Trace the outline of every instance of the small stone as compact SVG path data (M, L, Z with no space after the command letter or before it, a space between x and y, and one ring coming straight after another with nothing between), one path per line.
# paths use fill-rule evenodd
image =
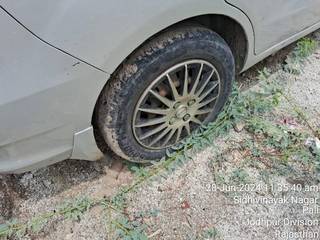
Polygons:
M245 126L245 123L243 122L237 122L239 123L235 123L234 126L234 130L239 133L240 132L242 132Z
M187 202L186 200L181 203L181 208L184 209L189 209L190 207L190 203L189 205L188 200Z
M313 138L308 138L305 142L305 146L310 147L312 146L313 142Z
M66 234L65 237L66 240L69 240L70 238L70 240L74 238L72 237L74 237L72 233L68 234Z
M320 142L319 138L308 138L305 143L306 146L309 147L310 150L314 155L315 153L320 151Z

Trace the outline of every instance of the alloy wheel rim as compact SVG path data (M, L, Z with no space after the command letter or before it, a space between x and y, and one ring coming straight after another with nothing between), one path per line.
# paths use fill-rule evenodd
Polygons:
M149 87L145 89L136 106L134 112L132 127L135 139L145 148L157 150L169 147L177 143L203 124L213 111L220 94L220 77L215 67L210 63L204 60L197 59L190 60L174 65L154 80Z

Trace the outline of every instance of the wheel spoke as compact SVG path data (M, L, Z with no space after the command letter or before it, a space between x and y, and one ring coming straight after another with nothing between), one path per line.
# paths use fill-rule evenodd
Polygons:
M194 117L190 119L192 120L191 121L201 126L202 124L200 120L195 117Z
M200 110L196 111L195 115L202 115L210 113L212 110L213 109L207 109L203 110Z
M190 93L192 96L195 92L200 80L203 68L203 64L202 62L196 79L193 86L191 91Z
M140 137L140 140L143 140L159 132L167 127L166 124L163 124L158 127L154 129L149 131Z
M205 106L217 99L217 96L216 96L212 98L211 98L208 100L199 104L198 108L200 109Z
M178 130L176 139L175 143L179 142L181 135L183 127L183 126L179 127Z
M186 128L188 135L192 134L191 133L190 126L189 122L187 123L185 123L187 124L183 126Z
M185 65L185 70L184 83L183 92L183 96L187 96L188 94L188 82L189 80L188 67L189 66Z
M177 90L177 89L174 84L169 74L167 74L167 77L172 91L174 99L177 100L178 100L178 99L180 96Z
M140 111L153 114L164 115L169 114L167 113L171 110L167 109L154 109L142 108L138 108L138 111Z
M196 95L199 96L200 96L200 95L203 91L209 82L213 75L215 71L213 68L210 74L205 81L203 85L202 83L201 89L200 87L199 91L197 91Z
M166 129L158 136L150 143L150 146L152 146L161 140L170 130L168 127L167 129Z
M162 146L166 146L173 136L175 134L176 130L177 129L172 129L170 133L162 144Z
M169 107L171 107L173 104L173 102L167 98L165 97L163 97L154 91L152 90L150 90L150 94L151 92L152 94L153 95L164 104Z
M160 117L162 118L158 118L143 122L143 123L136 124L135 127L140 128L150 126L157 125L166 121L167 118L165 117Z
M212 86L204 93L199 97L199 100L200 102L205 99L208 95L210 93L218 86L219 82L217 82Z

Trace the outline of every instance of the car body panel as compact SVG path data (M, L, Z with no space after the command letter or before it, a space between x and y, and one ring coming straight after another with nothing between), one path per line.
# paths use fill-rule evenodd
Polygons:
M40 0L26 1L1 0L1 5L28 28L32 30L39 37L57 47L63 49L69 53L82 59L110 73L114 72L123 60L139 46L153 35L170 26L183 20L196 16L208 14L217 14L229 16L241 24L247 35L249 52L253 54L253 30L250 22L246 15L238 9L229 5L223 0L163 0L159 1L151 0L138 0L132 1L120 0L94 1L94 8L92 1L57 0L53 1L44 1ZM37 12L37 14L29 14L33 12Z
M95 161L100 159L103 158L103 154L97 146L95 139L94 132L94 130L92 126L89 127L81 131L76 133L74 137L74 142L73 151L70 158L73 159L78 159L83 160L83 159L91 161Z
M0 10L0 28L8 30L1 35L0 56L0 133L0 172L7 172L25 170L35 165L50 163L68 158L72 155L74 147L74 134L81 131L91 125L93 111L97 98L109 75L77 60L44 43L36 38L5 13Z
M265 51L259 54L257 54L248 59L245 66L244 65L243 71L247 70L247 69L266 58L267 57L281 49L296 41L302 37L303 37L315 31L320 28L320 23L317 23L307 28L302 31L297 33L282 41L274 45Z
M319 22L320 20L320 1L318 0L263 0L228 0L226 1L242 10L251 20L255 34L255 52L258 54L263 52L282 41L286 40L294 35Z

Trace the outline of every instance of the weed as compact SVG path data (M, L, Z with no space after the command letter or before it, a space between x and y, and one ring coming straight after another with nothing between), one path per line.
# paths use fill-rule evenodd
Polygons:
M146 177L148 174L148 169L145 167L139 166L138 164L134 163L128 163L128 169L137 177Z
M234 170L233 171L231 174L231 181L236 183L239 184L243 184L251 182L249 180L249 175L246 171L246 170L239 168L238 168Z
M297 45L293 52L294 55L298 58L305 58L312 54L317 48L318 47L318 43L316 40L309 38L305 37L298 41Z
M304 38L299 41L298 42L292 53L286 58L285 63L284 70L289 73L297 75L301 73L301 70L303 66L304 59L310 55L316 50L318 46L318 42L317 41L310 38Z
M263 69L258 72L258 78L260 81L264 81L266 82L268 81L270 76L271 76L271 73L269 69L265 67Z
M220 235L217 229L215 228L211 228L206 230L202 233L202 236L201 234L202 239L209 240L209 239L212 240L216 240L220 238Z
M144 211L140 211L134 214L134 217L137 218L143 219L144 218L157 217L159 214L160 213L158 209L150 209L152 210Z
M135 221L131 221L126 217L122 215L122 216L112 222L113 228L115 232L115 237L116 239L137 240L147 240L148 238L146 234L145 233L146 225L141 223L142 222Z
M260 148L256 142L254 140L250 139L245 139L244 143L243 144L243 149L249 149L251 153L252 156L256 158L259 158L263 156L263 154Z

